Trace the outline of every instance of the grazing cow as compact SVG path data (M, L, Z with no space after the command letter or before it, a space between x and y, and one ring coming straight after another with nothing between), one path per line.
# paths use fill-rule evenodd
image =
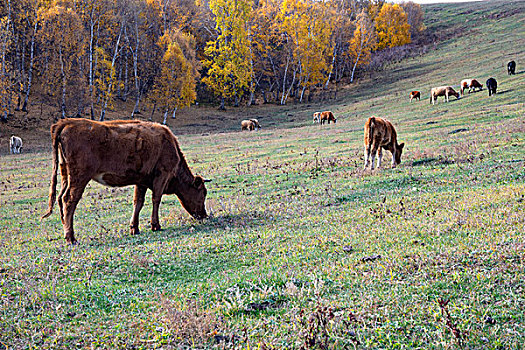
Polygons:
M374 170L374 164L376 153L378 156L377 167L380 167L382 159L382 149L389 150L392 154L392 168L401 163L401 156L404 145L404 143L398 144L396 131L393 125L388 120L381 118L372 116L366 121L364 129L364 147L365 163L364 168L366 169L371 162L371 169Z
M241 121L241 130L245 130L254 131L252 130L260 129L261 127L257 119L248 119L250 120L245 120Z
M336 119L331 111L325 111L320 113L320 122L322 126L325 122L328 122L329 125L331 121L335 124L336 123Z
M254 125L254 127L257 131L258 130L262 128L258 120L259 119L250 119L250 121L252 121Z
M508 75L511 75L515 74L516 64L516 62L514 61L510 61L507 66L508 71Z
M411 91L409 97L410 95L410 101L411 103L413 99L421 100L420 99L420 91Z
M23 146L23 143L21 138L14 135L12 135L10 139L10 153L13 154L20 154Z
M130 224L131 234L139 234L139 214L144 202L147 189L152 191L153 208L151 218L151 229L156 231L161 229L158 214L162 194L176 194L182 205L194 218L199 219L207 217L205 206L206 188L202 177L193 175L189 168L176 138L168 128L159 124L135 120L127 121L121 120L102 122L97 122L84 119L64 119L51 126L53 153L53 168L49 196L48 211L41 218L48 217L52 212L56 197L57 173L60 167L62 188L58 196L58 203L66 241L72 244L76 243L73 227L73 218L75 209L89 180L93 180L107 186L122 186L135 185L134 200L134 210Z
M489 96L496 94L497 88L497 82L494 78L491 77L486 81L486 85L488 90Z
M453 95L454 96L458 99L460 99L460 94L455 91L452 87L448 86L442 86L440 87L436 87L431 89L430 100L430 104L431 102L434 106L436 100L438 96L445 96L446 103L447 102L449 102L449 96Z
M313 115L313 121L314 125L316 123L320 123L320 116L321 112L315 112Z
M475 91L476 88L479 88L480 92L483 88L483 85L479 83L476 79L465 79L460 82L461 89L461 93L462 97L464 94L464 90L468 88L469 89L468 92Z

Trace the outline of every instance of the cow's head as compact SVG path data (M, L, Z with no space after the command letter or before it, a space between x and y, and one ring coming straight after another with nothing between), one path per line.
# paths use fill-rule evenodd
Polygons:
M395 165L399 165L401 162L401 157L404 145L406 144L402 143L396 147L395 154Z
M173 182L173 187L167 193L176 193L182 205L191 216L198 220L206 218L208 216L206 212L205 203L207 192L207 190L204 183L212 180L205 180L199 176L195 176L191 183L182 184L177 181Z
M200 220L205 218L208 216L206 212L205 203L205 199L207 194L207 190L204 183L209 180L205 180L200 176L196 176L191 186L190 190L192 194L189 199L189 203L186 205L184 205L189 213L196 219Z

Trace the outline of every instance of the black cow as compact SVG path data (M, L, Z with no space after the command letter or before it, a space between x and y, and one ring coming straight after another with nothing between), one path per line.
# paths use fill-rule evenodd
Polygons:
M508 75L510 75L515 74L516 64L516 62L514 61L510 61L507 66L508 70Z
M492 94L496 94L497 86L497 82L494 78L490 77L486 82L486 84L489 94L490 97Z

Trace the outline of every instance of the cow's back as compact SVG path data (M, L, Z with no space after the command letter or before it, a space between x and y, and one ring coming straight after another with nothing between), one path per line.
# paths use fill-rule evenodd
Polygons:
M390 145L393 141L395 143L397 139L395 138L397 137L396 132L391 122L385 119L376 117L370 117L365 124L364 140L365 147L377 142L380 146Z
M175 169L180 159L180 156L176 139L168 128L155 123L138 121L121 121L97 122L84 119L67 119L57 123L57 127L60 131L60 140L65 159L69 167L77 171L87 173L97 181L117 186L123 186L140 182L150 182L149 178L158 167ZM105 173L112 181L99 181Z

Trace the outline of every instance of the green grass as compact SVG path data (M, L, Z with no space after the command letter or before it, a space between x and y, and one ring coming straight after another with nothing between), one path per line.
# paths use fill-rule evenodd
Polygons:
M0 156L0 348L210 348L300 348L309 339L316 339L314 348L427 348L518 349L525 343L524 290L525 174L524 65L525 32L523 2L484 2L472 4L427 6L428 27L464 28L465 34L440 43L426 55L391 65L383 74L352 88L330 106L339 117L337 125L312 126L310 110L296 106L295 121L279 128L276 114L260 132L180 136L180 142L193 171L211 179L207 204L211 217L203 222L193 221L173 196L165 196L161 208L162 232L149 231L150 197L141 214L142 235L130 236L128 224L132 208L132 188L113 189L90 183L76 212L75 227L80 244L70 248L62 237L58 213L43 221L38 220L46 207L51 164L49 152ZM362 171L362 126L371 114L392 119L406 148L401 167L388 169L389 152L385 157L387 167L374 172ZM490 75L498 79L498 95L489 98L486 91L466 95L463 99L433 106L428 103L430 87L444 84L459 85L460 80L470 76L484 82ZM419 89L427 96L420 102L408 103L408 91ZM505 64L512 58L517 61L519 75L506 76ZM494 13L513 13L510 17L491 18ZM327 321L328 327L318 327L317 320ZM439 300L449 302L444 313Z

